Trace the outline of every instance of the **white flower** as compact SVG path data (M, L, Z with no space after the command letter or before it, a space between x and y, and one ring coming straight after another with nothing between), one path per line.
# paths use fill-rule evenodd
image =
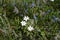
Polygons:
M24 16L23 20L27 21L28 19L29 21L29 17L28 16Z
M35 29L31 26L29 26L28 29L28 31L33 31Z
M21 24L22 26L26 26L27 23L24 21L22 21Z
M49 1L53 1L55 0L51 0Z

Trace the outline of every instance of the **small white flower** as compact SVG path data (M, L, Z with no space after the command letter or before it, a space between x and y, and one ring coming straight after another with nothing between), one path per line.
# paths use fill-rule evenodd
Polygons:
M24 21L22 21L21 24L22 26L26 26L27 23Z
M55 0L51 0L49 1L53 1Z
M27 21L28 19L29 21L29 17L28 16L24 16L23 20Z
M28 29L28 31L33 31L35 29L31 26L29 26Z

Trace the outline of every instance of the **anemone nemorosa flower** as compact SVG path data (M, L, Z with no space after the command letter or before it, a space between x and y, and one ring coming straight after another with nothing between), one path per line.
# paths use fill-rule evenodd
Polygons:
M22 26L26 26L27 23L25 21L21 21L21 24Z
M35 29L31 26L29 26L28 29L28 31L33 31Z
M29 17L28 16L24 16L23 20L27 21L28 19L29 21Z

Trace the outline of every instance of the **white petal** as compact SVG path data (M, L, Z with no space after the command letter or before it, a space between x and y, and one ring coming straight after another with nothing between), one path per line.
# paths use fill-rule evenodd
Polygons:
M22 26L26 26L27 23L24 21L22 21L21 24Z
M27 21L28 19L29 21L29 17L28 16L24 16L23 20Z
M55 0L50 0L53 1Z
M29 26L28 29L28 31L33 31L35 29L33 27Z

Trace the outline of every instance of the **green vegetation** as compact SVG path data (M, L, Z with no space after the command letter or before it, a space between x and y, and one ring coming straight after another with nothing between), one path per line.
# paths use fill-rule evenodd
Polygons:
M46 0L0 0L0 40L60 40L60 0L48 1L49 0L44 1ZM27 15L27 18L24 19L24 17L26 17Z

